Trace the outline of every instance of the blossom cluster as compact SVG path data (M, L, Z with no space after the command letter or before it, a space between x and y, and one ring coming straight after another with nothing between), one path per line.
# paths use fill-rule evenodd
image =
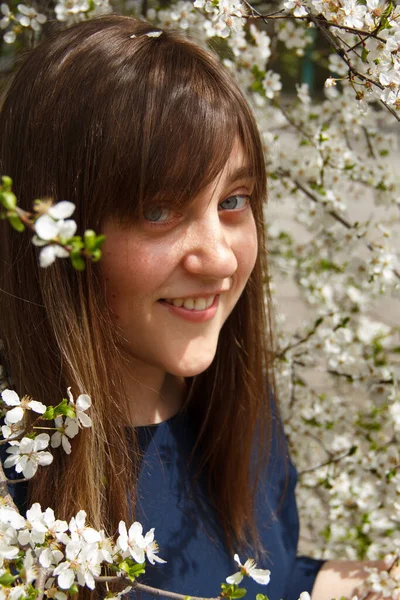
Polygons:
M12 179L5 174L1 177L0 194L0 218L7 219L10 224L16 231L21 232L27 227L33 232L32 243L41 249L39 253L39 262L41 267L46 268L53 264L57 258L70 258L74 270L83 271L86 267L85 258L95 262L99 261L102 255L101 248L106 236L97 234L92 230L85 230L83 238L75 235L77 228L76 222L70 218L76 209L75 205L69 201L61 201L55 204L52 199L34 200L33 213L22 210L17 204L17 199L12 190Z
M91 418L85 413L91 407L91 398L86 394L81 394L75 401L69 387L68 391L69 403L65 399L56 407L49 407L26 396L20 399L15 391L8 389L3 390L0 395L2 401L0 408L4 423L1 427L2 437L8 442L9 446L5 451L9 455L4 462L4 468L14 467L16 473L22 474L24 478L30 479L35 475L39 466L49 465L53 460L53 455L48 451L49 445L54 449L61 445L67 454L71 454L71 445L69 440L76 436L81 427L91 427L92 423ZM55 432L51 435L45 433L37 434L34 425L27 430L25 413L28 409L40 415L41 420L54 420L54 427L48 427Z
M56 518L51 507L42 512L41 506L37 502L26 512L26 519L13 508L6 506L0 506L0 578L3 588L11 587L9 598L13 600L31 596L32 586L39 576L41 570L45 570L46 575L44 585L48 598L55 594L58 600L66 600L68 592L78 585L94 589L96 583L95 578L100 576L103 569L109 565L115 565L115 575L135 580L135 576L144 572L146 559L152 564L165 561L157 556L158 546L154 539L154 528L143 536L141 525L136 522L131 525L128 536L125 523L121 521L119 526L120 534L115 542L106 536L102 530L98 531L86 524L86 514L82 509L68 522ZM124 588L124 594L131 588Z

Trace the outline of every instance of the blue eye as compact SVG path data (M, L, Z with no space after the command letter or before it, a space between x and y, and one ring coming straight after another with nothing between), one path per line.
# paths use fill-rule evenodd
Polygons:
M154 207L144 214L144 216L147 221L154 222L159 222L159 223L168 221L169 217L170 219L171 212L169 209L161 207Z
M219 206L222 210L239 210L245 207L248 203L250 199L249 196L243 195L233 195L220 203Z

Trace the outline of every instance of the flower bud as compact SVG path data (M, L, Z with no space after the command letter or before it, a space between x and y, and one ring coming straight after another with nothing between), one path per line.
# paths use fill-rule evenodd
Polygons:
M17 204L17 199L14 193L10 191L5 191L0 194L0 200L4 207L8 210L14 210Z
M5 190L10 191L13 183L12 178L8 176L2 176L1 180Z

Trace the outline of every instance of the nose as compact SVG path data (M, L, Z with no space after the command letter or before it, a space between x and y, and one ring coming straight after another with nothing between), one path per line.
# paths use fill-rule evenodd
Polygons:
M223 279L232 277L236 271L238 266L237 258L234 251L234 237L233 232L230 232L228 227L221 222L218 214L212 216L208 213L191 224L186 236L183 263L185 269L192 274L214 279Z

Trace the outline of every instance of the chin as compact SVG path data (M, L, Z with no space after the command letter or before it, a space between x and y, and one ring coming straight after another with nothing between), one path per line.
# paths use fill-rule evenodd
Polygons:
M198 357L200 356L187 357L183 359L177 364L171 365L171 367L168 371L169 373L178 377L193 377L202 373L210 366L215 356L215 351L207 356Z

